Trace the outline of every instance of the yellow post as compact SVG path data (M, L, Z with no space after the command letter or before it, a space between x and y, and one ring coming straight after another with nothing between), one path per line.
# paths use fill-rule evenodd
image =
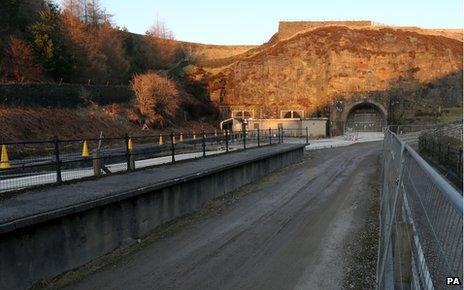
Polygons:
M132 151L134 147L133 142L131 138L129 138L128 143L128 150L131 151Z
M176 144L176 137L174 134L173 138L172 142L174 143L172 144Z
M90 155L87 141L85 139L83 142L82 152L81 156L84 157L89 157Z
M164 143L163 137L160 133L159 140L159 145L163 145Z
M179 142L183 142L183 133L180 133L179 140Z
M2 145L1 154L0 165L0 169L6 169L10 168L9 160L6 146L4 145Z
M196 135L194 131L192 135L193 140L195 140L196 139Z

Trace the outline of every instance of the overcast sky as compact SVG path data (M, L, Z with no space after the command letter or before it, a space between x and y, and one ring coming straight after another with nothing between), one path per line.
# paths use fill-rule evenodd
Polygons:
M163 1L143 0L101 0L101 2L114 17L115 24L127 27L129 31L142 34L158 19L163 20L174 33L176 39L197 42L217 44L260 44L267 41L277 30L278 20L370 20L384 24L441 28L463 28L463 0L457 0L344 0L281 0L277 1L271 0L167 0Z

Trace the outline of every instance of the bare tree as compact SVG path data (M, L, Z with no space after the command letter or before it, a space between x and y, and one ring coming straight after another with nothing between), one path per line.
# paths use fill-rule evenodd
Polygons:
M64 0L62 3L62 9L82 21L85 17L85 4L86 0Z
M145 123L149 125L157 125L161 127L165 125L165 119L172 119L174 118L179 107L179 101L180 93L173 81L164 76L159 75L153 72L135 75L131 83L131 87L135 93L137 100L137 105L140 111L145 117Z
M165 22L158 18L155 22L149 29L146 33L147 35L164 39L174 39L174 33L166 26Z
M99 0L64 0L62 4L62 9L70 13L75 17L86 24L94 25L98 25L104 23L110 22L112 15L107 13L106 9L102 7Z

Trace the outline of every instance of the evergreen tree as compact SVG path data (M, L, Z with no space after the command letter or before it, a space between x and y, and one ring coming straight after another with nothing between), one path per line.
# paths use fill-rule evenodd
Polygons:
M36 57L37 62L41 64L44 72L55 80L59 80L62 78L66 80L70 79L73 73L74 61L72 55L70 55L66 47L65 35L62 30L62 25L58 8L53 3L48 3L45 9L42 10L39 14L39 18L35 23L30 26L29 31L30 34L32 47Z

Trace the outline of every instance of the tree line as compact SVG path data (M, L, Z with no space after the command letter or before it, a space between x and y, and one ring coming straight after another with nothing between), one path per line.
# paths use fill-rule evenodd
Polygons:
M98 0L63 0L60 6L47 0L6 0L0 12L0 82L56 82L106 84L128 84L133 76L153 70L165 70L171 68L188 57L188 53L179 45L172 41L174 35L159 21L144 35L137 35L113 24L111 15L101 6Z

